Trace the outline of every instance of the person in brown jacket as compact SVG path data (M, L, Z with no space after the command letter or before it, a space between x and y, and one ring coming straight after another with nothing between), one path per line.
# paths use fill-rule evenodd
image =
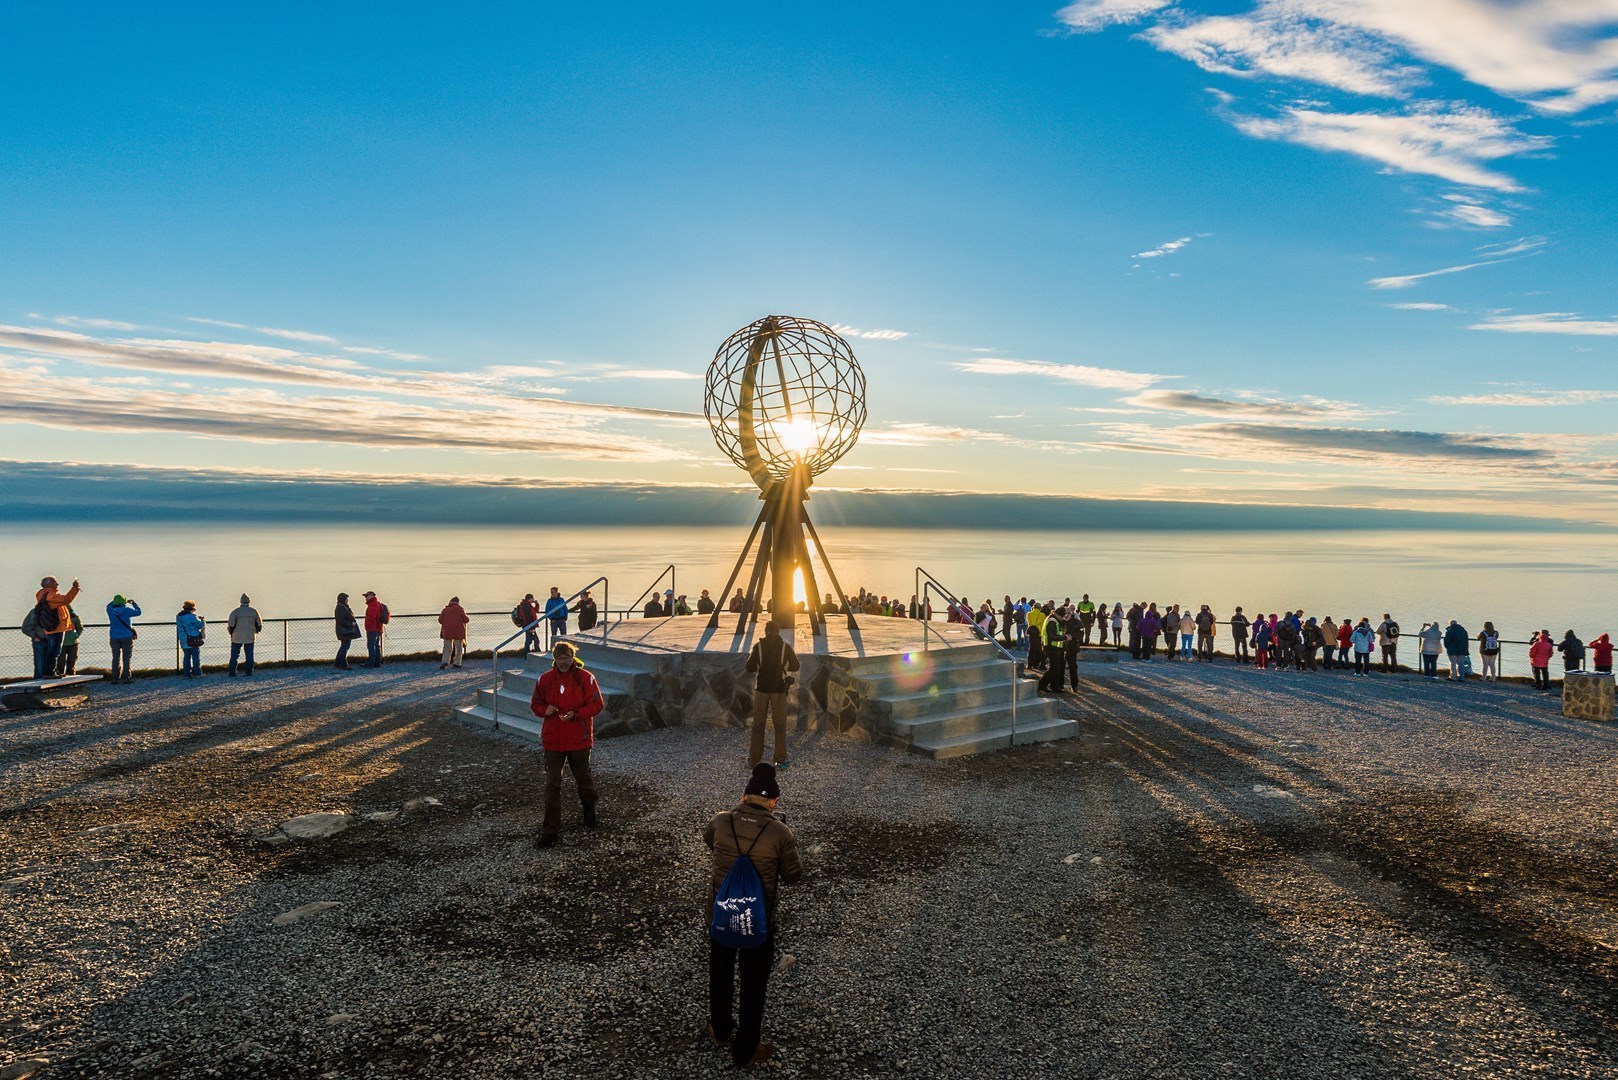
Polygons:
M439 619L443 644L440 668L442 670L448 667L461 668L464 655L469 618L456 595L440 612Z
M717 1046L729 1044L733 1062L739 1067L764 1062L774 1055L775 1045L760 1042L763 1012L777 933L777 883L796 883L804 871L793 832L773 813L780 795L775 767L762 762L755 766L741 802L734 810L716 815L704 829L703 838L712 853L708 899L710 911L719 887L739 854L745 852L752 862L764 887L767 933L764 946L752 949L732 949L710 940L709 992L710 1000L709 1035ZM734 983L739 961L740 973L739 1023L733 1024Z
M778 624L772 620L766 623L764 634L754 645L744 667L747 672L755 674L756 680L753 698L753 717L748 764L751 768L764 760L765 725L768 719L773 718L773 749L770 761L780 768L786 761L786 744L788 692L795 681L792 676L800 670L800 663L792 647L780 634Z

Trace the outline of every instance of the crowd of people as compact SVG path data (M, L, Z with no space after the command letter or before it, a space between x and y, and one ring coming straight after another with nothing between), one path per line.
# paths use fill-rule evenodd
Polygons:
M1400 669L1403 648L1413 668L1428 677L1498 679L1503 640L1492 621L1474 633L1456 620L1429 619L1408 635L1392 615L1333 618L1300 610L1248 614L1242 605L1222 619L1210 606L1092 601L1086 594L1060 602L1005 595L1000 603L944 602L944 620L973 625L979 633L1025 653L1027 666L1042 673L1041 689L1054 694L1077 681L1077 656L1083 648L1110 647L1141 661L1213 661L1218 654L1261 670L1350 671L1360 676ZM55 577L45 577L21 629L32 639L36 680L76 674L85 625L75 605L81 594L78 580L62 591ZM569 601L554 585L543 600L528 592L511 611L511 620L523 633L525 655L568 633L570 622L582 633L597 627L603 615L589 589ZM384 639L393 615L374 591L367 590L357 613L347 593L338 594L333 613L336 670L350 670L349 649L363 637L366 668L382 667ZM1551 665L1559 655L1563 670L1612 671L1612 642L1605 632L1586 643L1570 628L1558 639L1542 628L1527 642L1530 669L1536 688L1552 690ZM903 598L860 588L844 603L828 592L819 605L821 613L932 620L937 618L930 595ZM112 682L128 683L141 608L133 598L119 594L105 605ZM253 676L256 641L265 624L245 593L223 623L231 647L227 675ZM194 600L185 600L173 620L183 676L202 678L201 654L209 626ZM456 596L439 611L440 669L460 668L464 660L471 618ZM705 588L695 600L671 589L652 593L639 613L647 618L713 614L720 606ZM747 613L749 600L740 587L723 604L730 613Z

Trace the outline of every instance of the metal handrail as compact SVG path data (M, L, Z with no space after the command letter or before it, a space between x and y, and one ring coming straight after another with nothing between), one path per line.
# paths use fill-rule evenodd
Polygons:
M916 593L920 607L922 627L923 652L928 650L929 621L926 617L929 601L928 590L936 590L953 606L960 608L970 616L970 609L944 586L929 572L918 565L915 569L916 581ZM1018 700L1020 695L1019 660L993 637L969 619L974 635L988 642L1013 666L1010 682L1011 700L1011 745L1016 746Z
M500 650L519 637L525 637L543 622L547 624L547 647L550 643L548 628L549 622L542 608L536 618L493 648L491 660L494 682L492 689L493 704L492 713L492 730L499 731L499 718L501 679L499 664ZM564 605L571 609L572 603L599 584L603 586L603 602L608 602L610 595L610 585L608 577L604 575L592 581L564 600ZM605 623L603 623L603 634L605 634Z
M653 592L666 576L670 578L670 591L677 591L676 564L671 563L663 570L649 587L630 605L625 609L625 613L632 613L640 608L641 603Z

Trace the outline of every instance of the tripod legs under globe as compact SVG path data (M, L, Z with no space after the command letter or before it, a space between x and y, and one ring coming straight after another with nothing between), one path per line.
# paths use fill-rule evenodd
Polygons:
M769 616L782 631L796 627L799 617L796 583L800 572L804 594L804 616L815 633L824 633L825 618L820 608L819 588L809 551L809 540L813 538L818 551L820 545L806 513L804 486L789 482L773 484L763 497L764 504L721 596L728 597L751 553L755 556L746 587L747 608L737 620L735 635L742 635L764 607L765 585L768 577ZM822 550L819 554L845 612L849 604ZM718 627L720 613L717 609L708 622L711 627Z

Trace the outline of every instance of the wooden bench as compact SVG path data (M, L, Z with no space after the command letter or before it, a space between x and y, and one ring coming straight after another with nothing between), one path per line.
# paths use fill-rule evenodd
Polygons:
M85 688L88 684L100 680L103 676L86 674L11 683L0 684L0 705L9 711L50 708L65 708L83 704L88 698Z

